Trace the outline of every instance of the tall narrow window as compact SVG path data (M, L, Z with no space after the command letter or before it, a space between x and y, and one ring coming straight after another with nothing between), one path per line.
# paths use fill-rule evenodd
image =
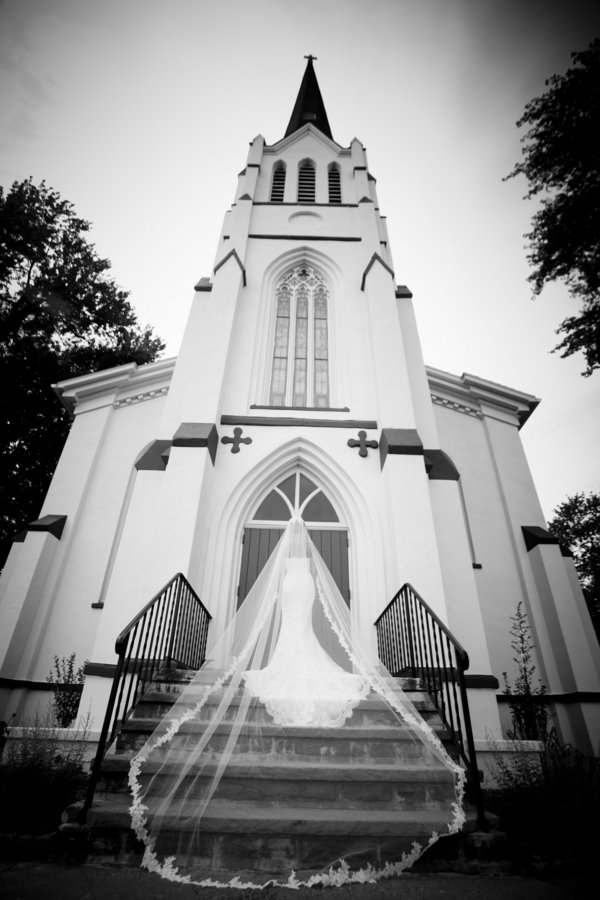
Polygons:
M315 202L315 168L314 163L310 160L305 160L300 163L298 177L298 202Z
M273 172L270 198L272 202L283 202L284 196L286 173L286 168L283 162L279 161L275 165Z
M323 278L314 268L300 264L285 275L276 287L276 315L274 345L269 403L274 406L313 407L325 408L329 406L328 317L328 290Z
M328 173L328 181L329 203L341 203L341 185L340 170L338 165L334 163L329 166Z

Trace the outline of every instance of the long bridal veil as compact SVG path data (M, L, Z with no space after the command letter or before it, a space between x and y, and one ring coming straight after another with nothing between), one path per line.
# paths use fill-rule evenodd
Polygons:
M458 830L465 820L462 810L463 773L381 663L374 661L366 643L351 625L350 612L300 518L291 520L275 549L237 613L209 651L209 657L132 761L129 780L133 795L132 825L145 847L143 866L167 878L209 886L324 885L356 880L373 880L406 869L438 836ZM359 768L369 766L389 778L390 766L398 765L416 784L430 777L431 787L420 794L392 797L393 812L387 814L389 840L358 833L350 826L332 841L331 857L314 866L309 861L292 863L285 877L258 841L254 864L237 847L242 871L235 872L235 852L228 857L214 834L238 829L241 846L245 820L249 829L260 830L260 821L275 817L287 801L278 778L289 779L291 770L313 763L325 779L330 768L353 781ZM398 740L369 744L365 737L371 724L377 728L382 716L395 727ZM295 803L304 809L323 806L324 791L307 783ZM359 795L349 805L358 820L361 809L372 810L375 801ZM401 828L407 816L416 827ZM415 830L424 837L415 842Z

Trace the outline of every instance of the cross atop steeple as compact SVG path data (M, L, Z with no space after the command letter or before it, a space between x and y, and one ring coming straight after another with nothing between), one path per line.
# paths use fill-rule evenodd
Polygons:
M322 97L314 70L313 63L317 58L310 54L304 57L307 61L307 65L291 117L285 135L286 137L306 124L311 123L329 138L333 139Z

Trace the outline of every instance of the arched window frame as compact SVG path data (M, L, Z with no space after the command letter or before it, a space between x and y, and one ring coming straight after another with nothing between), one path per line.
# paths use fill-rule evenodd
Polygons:
M341 185L341 173L339 165L336 163L331 163L328 168L328 199L330 204L341 204L342 200Z
M286 175L286 163L280 160L275 163L272 172L272 177L270 195L270 202L284 202Z
M314 203L316 198L316 167L313 160L307 158L300 161L298 168L298 178L297 199L299 203Z
M331 402L330 319L331 307L329 285L321 272L309 263L301 262L286 271L277 281L274 290L274 324L269 379L268 405L278 407L329 409Z

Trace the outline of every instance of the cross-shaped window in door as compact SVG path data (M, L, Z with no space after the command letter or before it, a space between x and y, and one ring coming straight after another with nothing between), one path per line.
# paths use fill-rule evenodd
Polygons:
M272 406L307 407L325 408L329 406L328 300L328 290L324 279L315 269L307 265L297 265L279 281L276 290L276 314L274 348L269 401Z

